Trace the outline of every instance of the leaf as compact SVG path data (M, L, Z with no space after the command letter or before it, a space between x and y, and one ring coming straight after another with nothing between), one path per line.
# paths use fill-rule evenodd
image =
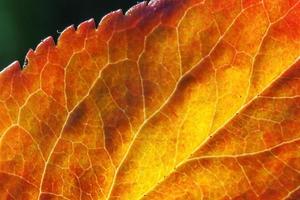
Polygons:
M295 0L207 0L158 0L138 4L123 15L121 11L113 12L104 17L96 29L93 20L85 21L76 29L70 26L62 33L56 46L51 37L44 40L34 51L30 50L26 57L28 63L22 71L17 61L0 73L0 199L202 199L300 199L300 63L300 2Z

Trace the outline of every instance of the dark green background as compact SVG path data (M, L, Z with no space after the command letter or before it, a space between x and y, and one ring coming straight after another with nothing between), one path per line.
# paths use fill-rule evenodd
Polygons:
M40 41L48 36L53 36L56 40L59 35L58 32L60 32L66 27L72 24L76 25L85 20L92 18L98 23L103 16L109 12L121 8L123 12L132 6L137 3L137 1L129 0L0 0L0 70L5 67L13 61L18 60L23 64L25 56L29 48L35 48Z

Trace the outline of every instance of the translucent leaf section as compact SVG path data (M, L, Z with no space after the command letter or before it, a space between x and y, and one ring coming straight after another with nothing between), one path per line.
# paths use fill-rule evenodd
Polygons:
M76 29L72 26L66 29L55 44L51 37L44 40L34 51L30 50L26 57L27 63L22 71L18 62L13 63L0 73L0 199L58 199L83 199L87 200L98 199L249 199L300 199L300 120L300 20L300 1L270 0L154 0L138 4L124 14L120 10L104 16L97 28L93 20L84 22Z

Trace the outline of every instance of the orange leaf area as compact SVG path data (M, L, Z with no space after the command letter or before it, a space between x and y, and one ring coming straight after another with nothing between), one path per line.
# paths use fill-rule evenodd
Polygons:
M300 0L153 0L138 4L124 14L120 11L113 12L104 17L98 26L91 20L82 23L78 28L69 27L61 34L56 45L51 37L44 40L34 51L30 50L26 57L28 62L22 71L17 61L0 73L0 199L81 200L111 199L116 200L155 199L228 200L263 199L267 200L288 199L300 200Z

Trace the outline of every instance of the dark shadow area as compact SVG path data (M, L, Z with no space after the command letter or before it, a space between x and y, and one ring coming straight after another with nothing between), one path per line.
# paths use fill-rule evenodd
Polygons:
M28 0L24 1L16 0L0 0L0 70L2 69L15 60L19 60L22 65L26 54L30 48L35 48L40 41L50 35L57 39L59 32L63 31L66 27L72 24L76 26L81 22L94 17L96 23L98 23L104 15L111 11L122 9L124 13L132 6L136 4L137 0L54 0Z

